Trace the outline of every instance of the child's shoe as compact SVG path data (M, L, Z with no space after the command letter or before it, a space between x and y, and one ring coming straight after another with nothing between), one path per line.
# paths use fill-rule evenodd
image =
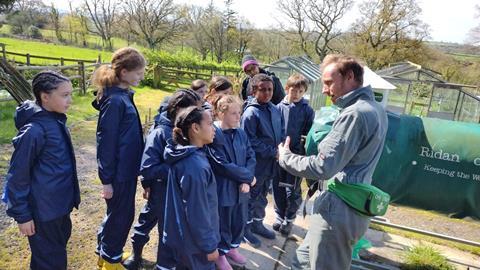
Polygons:
M231 249L226 255L227 258L232 265L239 266L244 266L247 262L247 261L246 257L241 254L240 253L237 248L233 248L235 249Z
M293 222L291 222L287 221L286 223L281 225L280 229L280 233L285 236L288 236L289 235L291 231L293 226Z
M275 239L275 232L270 230L266 228L261 220L260 221L256 221L254 220L252 224L251 231L252 232L265 238L270 239Z
M282 225L283 224L279 221L277 220L272 224L272 228L273 230L278 232L279 230L280 232L280 229Z
M244 241L251 245L251 246L255 248L259 248L261 246L261 242L251 231L251 224L247 224L245 227L244 236Z
M225 255L220 255L216 261L215 260L216 268L219 270L233 270L233 269L227 260Z

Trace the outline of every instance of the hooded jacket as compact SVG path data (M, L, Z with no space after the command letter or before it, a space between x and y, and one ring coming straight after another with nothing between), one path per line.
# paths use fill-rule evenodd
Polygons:
M237 177L226 177L222 175L216 174L218 197L219 206L224 207L233 206L241 202L244 202L244 198L249 196L241 196L239 188L240 184L245 183L250 183L254 176L256 162L255 157L255 153L252 148L249 140L245 132L241 129L228 129L222 131L225 142L223 146L228 161L242 168L246 168L250 173L250 182L243 181Z
M220 239L216 181L203 147L174 145L169 139L164 155L165 160L170 166L168 177L166 201L165 218L163 240L165 244L171 247L182 251L188 254L211 253L216 250Z
M259 73L265 74L271 77L274 83L273 92L273 94L271 102L276 105L280 103L283 99L285 96L285 92L281 82L277 76L272 72L267 71L261 68L259 68ZM243 100L247 100L250 92L250 81L251 77L248 76L243 80L242 85L242 90L241 92Z
M169 166L165 163L164 156L164 150L166 146L166 141L172 137L172 131L173 127L171 122L167 117L166 111L162 111L155 119L154 127L147 136L145 144L145 148L142 157L140 172L141 176L143 177L141 182L143 187L149 187L153 181L160 179L166 181L168 176L168 172Z
M256 156L256 163L255 176L270 178L274 175L278 145L285 139L284 120L279 110L270 102L265 104L261 104L257 102L256 98L251 98L246 104L241 120L241 128L246 132Z
M115 181L122 182L136 180L139 174L141 160L143 149L143 133L138 111L133 101L133 91L113 86L105 88L103 95L99 102L95 100L92 104L94 108L100 111L97 126L97 157L99 177L103 185L110 184Z
M24 223L33 219L42 222L50 221L70 213L73 207L79 208L80 196L74 152L69 132L66 126L66 115L47 111L33 101L26 101L17 108L14 119L16 127L19 131L12 141L15 149L10 160L10 166L6 178L6 189L3 198L7 205L7 214L19 223Z
M281 113L283 117L285 122L285 126L286 136L290 136L290 148L293 153L300 154L304 154L305 152L304 148L301 144L301 137L307 135L313 123L315 115L313 109L309 106L308 101L303 98L299 101L295 103L289 103L285 97L277 106Z

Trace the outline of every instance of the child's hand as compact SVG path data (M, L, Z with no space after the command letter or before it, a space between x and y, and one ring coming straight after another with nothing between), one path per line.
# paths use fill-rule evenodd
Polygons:
M248 193L250 190L250 185L245 183L242 183L239 187L241 193Z
M31 236L35 234L35 226L33 220L30 220L30 221L20 224L18 224L19 230L20 232L26 236Z
M150 195L150 191L151 191L150 187L145 187L147 188L144 188L143 194L143 198L146 200L148 200L148 199Z
M102 196L103 198L109 200L107 199L111 199L113 196L113 186L110 184L106 184L108 185L103 185L103 189Z
M256 182L256 177L254 177L252 183L251 181L250 186L253 186L251 187L255 186L255 185L257 181Z
M213 262L211 261L216 261L218 259L219 255L218 250L215 250L215 251L209 254L207 254L207 260Z

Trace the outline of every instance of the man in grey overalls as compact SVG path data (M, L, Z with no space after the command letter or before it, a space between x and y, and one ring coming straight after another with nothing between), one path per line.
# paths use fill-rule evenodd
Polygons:
M341 112L333 124L331 131L318 146L318 156L303 156L292 153L289 148L289 138L284 144L279 146L279 165L291 174L310 179L326 180L334 178L346 184L361 183L370 184L375 167L381 155L387 129L387 116L385 110L374 99L374 95L370 86L363 87L363 68L355 59L340 55L329 55L323 60L322 67L323 93L331 97L334 104L341 108ZM310 227L303 242L297 250L292 263L292 269L303 269L346 270L350 268L353 245L359 240L366 231L369 223L369 218L358 214L333 193L327 191L322 193L314 202L313 213L310 219Z

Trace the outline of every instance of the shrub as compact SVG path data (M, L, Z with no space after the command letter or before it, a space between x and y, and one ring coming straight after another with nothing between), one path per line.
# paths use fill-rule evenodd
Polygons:
M33 25L32 25L27 28L27 32L26 35L31 38L37 39L41 39L42 37L42 35L39 28Z
M405 254L404 258L404 262L401 269L408 270L455 270L455 267L451 265L443 255L441 255L439 251L430 246L414 246Z

